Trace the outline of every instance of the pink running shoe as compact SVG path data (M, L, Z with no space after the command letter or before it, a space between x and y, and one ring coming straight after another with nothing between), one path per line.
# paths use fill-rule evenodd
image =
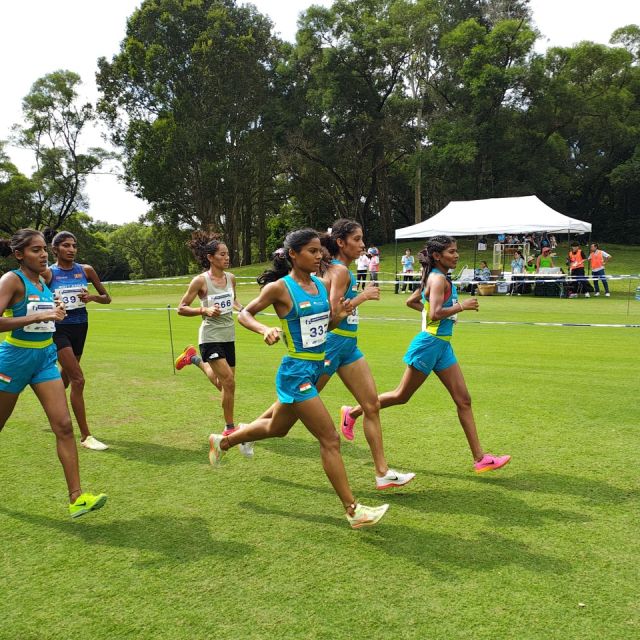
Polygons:
M186 366L191 364L191 358L197 355L197 351L193 345L187 346L184 350L175 361L175 366L177 370L180 370Z
M510 462L511 456L507 455L501 456L495 456L491 454L485 454L482 459L474 463L475 473L482 473L487 471L496 470L504 466Z
M353 431L356 421L355 419L351 418L350 413L352 406L342 406L340 412L340 425L343 436L349 441L353 441L354 437L354 431Z
M236 431L236 427L232 427L234 428L225 428L222 433L222 437L226 437L230 435L234 432Z

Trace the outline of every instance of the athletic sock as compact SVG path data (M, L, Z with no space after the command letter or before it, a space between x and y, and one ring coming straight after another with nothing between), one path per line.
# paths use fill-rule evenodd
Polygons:
M234 423L230 423L225 425L225 430L231 430L235 429Z
M193 365L200 366L198 365L202 362L202 358L200 356L196 355L195 355L190 358L190 361Z

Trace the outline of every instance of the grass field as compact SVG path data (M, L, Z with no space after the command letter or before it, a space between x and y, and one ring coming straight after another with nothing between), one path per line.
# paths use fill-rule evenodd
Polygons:
M355 442L341 447L353 489L362 502L392 504L379 527L352 532L320 466L317 444L300 424L287 438L257 443L254 461L233 452L218 469L207 464L207 434L223 424L216 391L194 366L173 375L166 305L176 306L188 279L161 287L112 285L113 303L108 311L92 305L90 333L83 364L88 381L86 397L94 434L112 446L105 454L80 450L84 488L110 494L105 509L72 522L67 516L62 472L55 455L55 442L36 398L27 389L0 437L0 534L4 543L0 563L0 638L25 640L55 638L356 638L631 638L639 635L638 585L638 427L640 328L532 325L528 322L640 325L640 303L630 298L628 281L615 282L611 299L480 298L480 313L463 313L454 344L473 398L481 440L487 450L514 456L505 470L477 476L452 404L438 380L429 380L410 404L382 413L387 457L392 466L419 474L409 488L391 493L376 492L370 455L359 425ZM382 300L362 308L361 343L381 391L394 387L403 372L402 354L419 326L419 316L403 306L404 296L385 291ZM284 349L266 347L259 337L238 327L237 421L248 421L274 399L273 378ZM170 314L176 352L196 339L198 320ZM350 398L337 379L322 394L333 416ZM246 303L258 289L241 285L239 298ZM626 273L639 271L632 256Z

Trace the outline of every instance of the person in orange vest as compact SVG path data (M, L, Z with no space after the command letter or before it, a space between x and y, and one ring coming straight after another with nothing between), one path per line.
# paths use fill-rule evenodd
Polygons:
M584 293L586 298L590 297L588 281L585 275L585 271L584 264L587 259L587 257L580 247L578 241L571 244L571 250L568 256L568 262L570 270L570 274L575 284L575 290L576 294Z
M590 263L592 276L593 285L595 290L595 296L600 296L598 279L602 281L604 288L606 297L610 297L610 294L607 279L605 275L605 266L611 258L611 255L600 249L598 243L591 243L590 248L590 255L587 257Z

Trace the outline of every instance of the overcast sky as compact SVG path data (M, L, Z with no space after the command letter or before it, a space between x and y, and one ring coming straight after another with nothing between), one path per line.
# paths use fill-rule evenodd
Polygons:
M12 123L21 122L21 102L35 80L55 70L66 69L77 72L83 80L84 97L92 101L96 100L95 75L97 57L104 56L110 58L116 53L124 36L127 17L141 4L138 0L0 0L0 48L2 97L0 101L0 139L7 139ZM568 46L583 40L607 43L613 30L631 23L640 24L640 11L637 0L531 0L534 21L544 37L538 44L538 51L554 45ZM135 220L146 211L147 204L127 192L114 176L90 177L87 190L90 200L89 214L95 219L118 223ZM311 4L330 5L331 0L254 0L253 4L263 13L269 15L282 39L294 40L298 15ZM9 154L23 172L30 174L32 161L25 153L10 147ZM95 134L85 140L88 145L106 145Z

